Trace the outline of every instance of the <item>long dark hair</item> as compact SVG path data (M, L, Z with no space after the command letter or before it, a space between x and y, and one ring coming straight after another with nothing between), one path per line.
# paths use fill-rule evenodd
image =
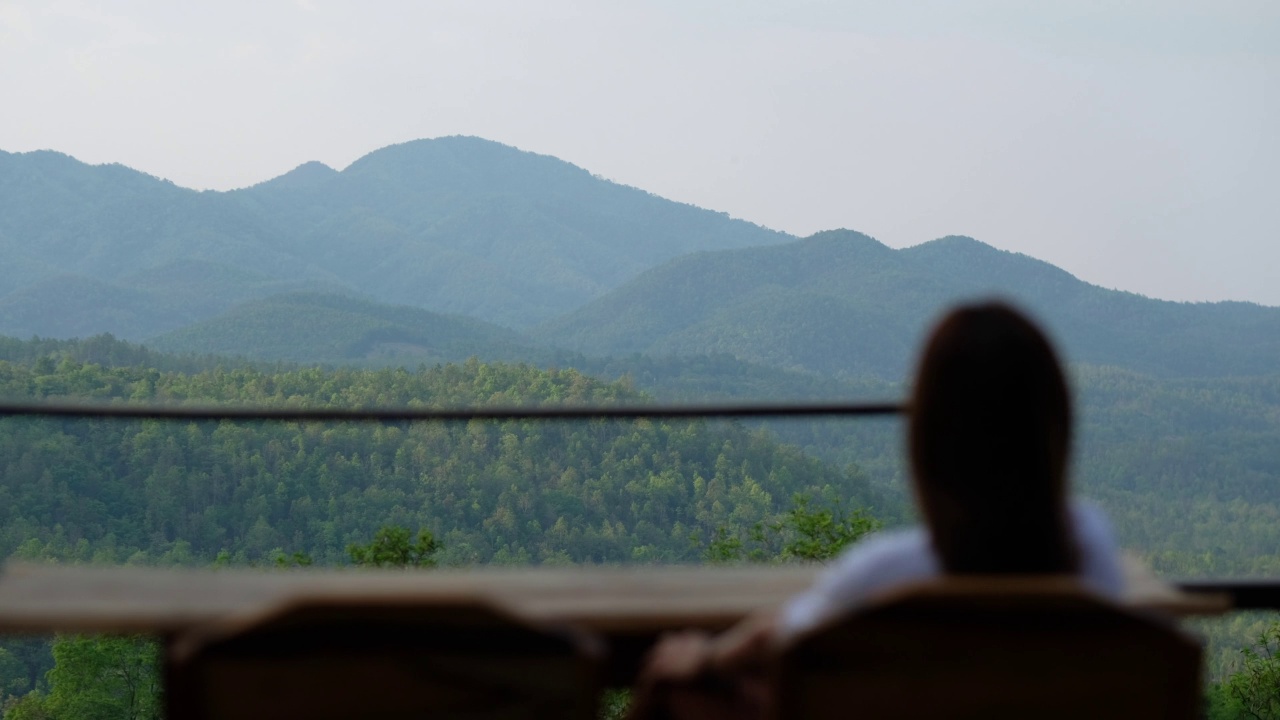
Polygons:
M1067 515L1067 476L1072 423L1070 398L1062 369L1046 337L1020 313L999 302L960 307L943 318L929 338L919 366L910 413L909 446L917 497L945 572L958 574L1069 573L1078 569L1078 558Z

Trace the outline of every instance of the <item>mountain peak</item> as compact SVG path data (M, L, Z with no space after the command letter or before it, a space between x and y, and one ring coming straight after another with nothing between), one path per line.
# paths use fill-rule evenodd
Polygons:
M952 251L978 252L985 251L1000 251L993 246L966 235L949 235L913 246L908 250L935 251L943 250Z
M170 181L117 163L90 164L64 153L52 150L36 150L25 152L0 154L0 175L15 183L9 189L8 201L20 205L34 201L38 206L47 202L50 193L68 198L66 202L84 202L83 198L69 199L83 192L103 191L118 198L134 193L146 193L159 188L164 192L194 193L195 191L179 187Z
M32 151L12 153L0 152L0 160L8 161L19 167L24 167L46 169L57 169L79 167L92 167L67 154L52 150L42 149Z
M338 175L338 171L318 161L308 161L298 166L289 172L259 184L259 187L267 187L289 189L311 189L320 185Z
M950 235L906 248L899 252L918 258L927 259L962 259L978 262L993 262L995 257L1007 260L1018 260L1046 266L1064 272L1048 263L1022 253L1001 249L968 236L958 235Z
M364 165L393 162L423 162L457 164L470 164L501 159L533 159L558 165L570 164L550 156L541 155L498 142L475 136L454 135L435 138L422 138L386 146L370 152L353 162L346 171L358 169Z
M375 178L418 188L452 191L464 188L486 191L506 191L589 182L592 175L583 169L554 157L526 151L494 141L472 136L448 136L431 139L420 139L384 147L359 158L342 172L346 177Z
M889 250L888 247L873 237L861 232L845 228L838 228L829 230L819 231L801 240L802 243L827 244L837 244L852 245L860 247Z
M938 270L948 268L953 271L964 267L975 278L982 277L996 288L1004 283L1003 277L1019 277L1025 280L1043 283L1055 283L1061 288L1080 281L1068 272L1050 263L1022 253L1001 249L968 236L951 235L900 250L903 255Z

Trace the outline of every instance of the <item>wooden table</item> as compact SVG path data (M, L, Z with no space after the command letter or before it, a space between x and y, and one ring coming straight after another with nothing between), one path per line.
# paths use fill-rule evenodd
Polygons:
M434 569L428 571L185 569L10 564L0 571L0 633L100 632L156 634L171 642L185 632L216 622L238 623L300 599L362 601L429 605L443 601L482 602L538 623L573 623L603 637L609 645L608 682L626 686L632 681L650 647L664 632L692 628L715 632L728 628L752 612L773 609L813 583L822 566L688 566L574 567ZM1134 558L1126 558L1126 605L1181 615L1220 613L1230 608L1228 596L1185 593L1159 579Z
M724 629L752 612L774 608L812 583L821 567L816 565L764 566L691 566L573 567L437 569L425 571L186 569L50 566L10 563L0 573L0 632L116 632L170 634L207 623L257 613L296 598L380 599L407 602L449 599L484 601L533 620L575 623L604 635L650 635L681 628ZM1230 608L1226 597L1187 594L1160 580L1136 559L1126 558L1127 589L1125 604L1180 615L1216 613Z

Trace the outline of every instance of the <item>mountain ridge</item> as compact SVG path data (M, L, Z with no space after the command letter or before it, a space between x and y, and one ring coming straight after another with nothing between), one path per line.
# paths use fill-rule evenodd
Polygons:
M1269 370L1280 353L1275 309L1249 303L1181 304L1093 286L1044 261L956 235L897 250L854 230L831 230L801 239L604 180L571 163L478 138L456 136L396 144L370 152L340 171L312 161L257 185L228 192L197 192L119 165L90 166L55 151L0 155L0 249L8 259L0 274L0 334L63 336L108 333L136 342L216 320L235 306L284 292L324 292L439 314L465 316L525 333L545 347L528 350L544 358L549 345L594 356L726 354L779 369L852 377L901 378L926 324L946 304L977 296L1011 297L1047 323L1072 359L1166 375L1247 374ZM392 310L382 308L347 318L359 327ZM320 325L315 331L337 336L350 329ZM256 333L267 333L260 313ZM65 277L72 292L58 290Z
M532 331L535 338L586 354L694 354L727 352L741 359L783 368L854 377L868 375L897 380L905 376L914 350L934 316L950 304L984 298L1012 301L1043 322L1071 360L1100 365L1116 365L1162 376L1252 375L1273 372L1280 353L1280 308L1222 303L1191 304L1157 300L1092 285L1051 264L1023 254L1001 250L971 238L952 236L895 251L864 234L845 230L821 233L785 245L704 253L682 257L648 271L618 289Z
M512 327L528 326L566 312L652 266L690 250L759 245L791 240L786 234L601 179L572 164L478 138L451 137L407 142L372 151L339 172L313 161L255 186L224 192L192 190L119 165L90 165L53 151L0 155L0 249L18 269L0 273L0 293L14 292L43 279L71 274L127 287L130 274L168 263L192 260L250 268L284 281L315 280L336 284L386 303L412 305L435 312L464 313ZM107 324L89 329L139 339L162 329L127 333ZM208 318L227 302L213 302L196 320ZM140 315L140 308L122 308L122 313Z

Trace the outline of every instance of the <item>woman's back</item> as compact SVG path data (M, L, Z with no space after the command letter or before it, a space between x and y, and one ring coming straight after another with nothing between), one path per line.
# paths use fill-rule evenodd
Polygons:
M908 444L914 495L924 526L870 536L847 550L812 588L793 599L777 616L755 618L715 640L688 634L659 645L641 681L639 716L666 706L677 717L707 715L706 707L759 709L759 687L763 657L782 639L807 630L892 588L945 575L1078 575L1092 591L1114 598L1121 594L1123 582L1117 549L1103 514L1091 505L1068 502L1068 461L1071 443L1071 404L1064 373L1046 337L1020 313L999 302L960 307L944 317L931 333L919 363L909 409ZM740 692L716 698L697 688L706 675L737 677ZM676 690L663 695L654 691L661 686Z

